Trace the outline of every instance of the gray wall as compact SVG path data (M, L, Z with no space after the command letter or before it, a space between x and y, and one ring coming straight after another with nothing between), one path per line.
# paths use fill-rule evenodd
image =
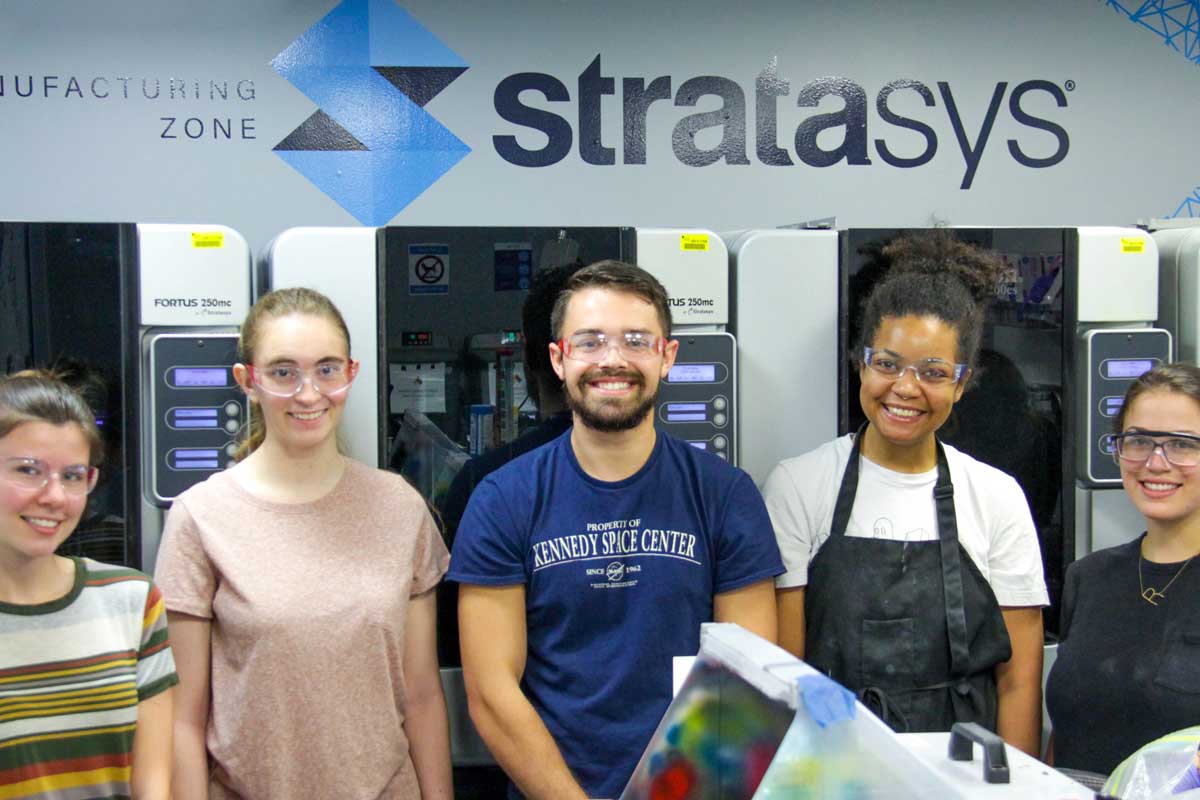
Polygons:
M1200 127L1200 67L1112 3L1097 0L991 3L906 2L585 2L465 3L412 0L401 6L468 69L424 107L471 151L389 220L399 225L683 225L722 230L776 225L833 215L845 226L921 226L934 217L957 224L1020 225L1121 224L1177 211L1200 183L1195 134ZM215 222L238 228L256 251L285 227L361 223L272 150L319 107L272 68L271 61L337 5L329 0L92 0L6 0L0 8L0 182L0 218ZM702 155L678 156L677 124L689 115L722 109L720 96L701 96L691 108L660 100L647 111L644 164L628 163L622 108L623 79L669 76L672 98L691 77L716 76L702 86L745 96L745 146L704 167ZM792 137L805 119L842 110L842 100L826 96L815 108L797 108L799 87L821 77L841 77L865 91L867 164L803 164ZM564 84L570 99L557 103L527 91L522 103L560 115L574 131L571 150L552 166L519 167L499 156L492 137L511 136L528 151L543 147L547 136L501 118L493 97L507 75L542 72ZM601 76L614 78L615 94L600 97L599 142L614 149L615 165L586 164L579 147L579 76L599 54ZM892 111L926 125L937 139L936 155L923 165L904 169L884 163L874 140L909 158L927 149L924 134L884 122L875 104L882 87L901 78L920 81L932 91L930 108L909 88L888 100ZM778 145L792 166L766 165L756 151L755 83L773 60L790 93L777 99ZM397 54L395 13L380 7L389 0L348 0L341 12L368 22L386 67L454 63L411 47L411 64ZM938 82L947 83L972 146L999 81L1008 83L969 189L962 188L966 165ZM336 92L355 132L412 106L381 105ZM1029 81L1048 81L1067 103L1061 108L1044 84L1025 95L1021 107L1044 122L1041 129L1016 121L1008 103L1015 87ZM1060 162L1042 169L1020 165L1009 151L1010 138L1032 158L1048 158L1064 144L1045 124L1059 127L1070 141ZM833 151L847 132L842 126L817 136L814 146ZM378 172L350 177L385 191L397 177ZM721 128L699 131L694 148L718 148ZM233 139L212 138L213 118L232 121ZM230 99L210 99L209 81L228 82ZM252 100L237 98L238 81L253 82ZM163 138L166 117L178 139Z

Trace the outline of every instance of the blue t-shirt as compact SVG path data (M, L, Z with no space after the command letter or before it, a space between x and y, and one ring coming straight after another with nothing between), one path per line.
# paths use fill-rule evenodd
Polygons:
M672 657L697 653L700 624L713 619L713 596L781 574L783 567L763 500L748 474L661 432L646 464L635 475L618 482L598 481L585 473L574 456L569 432L488 476L473 492L457 533L448 578L463 583L492 586L526 584L527 656L522 688L554 738L568 766L591 797L616 798L622 791L671 700Z

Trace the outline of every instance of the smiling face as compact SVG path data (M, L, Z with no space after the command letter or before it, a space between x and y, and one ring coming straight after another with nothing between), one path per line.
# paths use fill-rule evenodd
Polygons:
M563 381L565 397L577 423L599 431L616 432L654 425L650 417L661 380L665 378L674 362L679 342L671 341L666 344L662 353L655 352L646 359L626 358L617 347L610 347L600 362L592 363L565 356L559 344L551 344L551 361L556 374ZM577 290L569 301L561 327L561 337L567 340L581 333L603 333L611 341L633 332L661 338L665 335L654 306L636 294L596 287Z
M291 451L306 451L333 442L349 390L325 396L314 387L315 379L305 380L299 393L291 397L280 397L266 392L252 381L248 370L241 365L234 371L247 396L261 408L267 441ZM347 342L339 327L325 317L313 314L293 313L261 321L253 354L253 365L258 373L278 367L295 367L309 374L319 365L337 363L350 365Z
M860 368L860 404L874 432L892 447L932 447L934 434L945 422L964 389L966 377L956 382L934 385L918 381L912 369L906 370L896 379L886 378L865 365ZM959 338L956 329L936 316L883 317L871 346L875 351L886 351L903 363L914 363L933 358L952 363L959 362Z
M55 551L75 529L86 506L87 498L85 493L71 494L64 490L61 473L65 468L89 464L89 445L80 427L72 422L60 425L33 421L19 425L0 440L0 461L12 458L32 458L44 461L55 474L42 489L34 490L12 484L0 478L0 565L52 557Z
M1166 461L1161 450L1155 450L1147 461L1139 462L1118 459L1124 487L1132 502L1150 524L1169 526L1200 521L1200 466L1178 467ZM1200 436L1200 404L1187 395L1169 390L1151 390L1137 396L1125 413L1122 432L1139 431L1167 431Z

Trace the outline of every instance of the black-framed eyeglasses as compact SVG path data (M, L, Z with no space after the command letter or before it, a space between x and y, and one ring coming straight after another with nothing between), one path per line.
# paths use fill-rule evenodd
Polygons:
M1120 459L1135 463L1144 463L1149 461L1155 451L1159 451L1167 462L1178 467L1192 467L1200 464L1200 436L1176 432L1160 431L1130 431L1122 434L1116 434L1111 437L1115 455Z
M919 359L909 362L889 350L863 347L863 364L874 372L893 381L899 380L906 370L911 369L918 382L933 385L940 385L956 383L960 380L968 368L967 364L949 362L942 359L934 358Z

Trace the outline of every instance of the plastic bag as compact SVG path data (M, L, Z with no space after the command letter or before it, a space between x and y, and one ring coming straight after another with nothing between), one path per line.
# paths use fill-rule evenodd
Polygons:
M1110 776L1100 794L1127 800L1200 800L1200 754L1196 751L1200 743L1200 725L1171 733L1145 745L1122 762Z
M451 440L423 413L409 409L399 417L399 429L391 445L388 461L390 467L397 470L408 479L429 502L438 505L438 500L446 493L453 478L471 456Z

